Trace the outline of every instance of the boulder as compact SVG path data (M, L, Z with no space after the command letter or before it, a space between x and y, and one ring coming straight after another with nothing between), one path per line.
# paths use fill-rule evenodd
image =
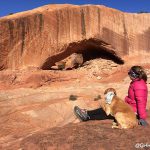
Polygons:
M58 69L63 70L61 69L68 70L66 69L71 69L79 67L83 64L83 55L82 54L74 53L72 54L63 60L55 63Z

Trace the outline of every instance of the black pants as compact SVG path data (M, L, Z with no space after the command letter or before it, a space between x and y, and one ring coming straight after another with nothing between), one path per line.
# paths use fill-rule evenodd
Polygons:
M103 109L101 108L99 108L94 110L88 111L87 112L90 117L89 121L90 120L101 120L110 119L115 120L115 118L113 116L109 115L107 117L107 115Z

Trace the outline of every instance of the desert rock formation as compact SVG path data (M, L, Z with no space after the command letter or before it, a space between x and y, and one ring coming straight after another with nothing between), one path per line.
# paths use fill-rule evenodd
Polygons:
M30 67L38 67L42 69L48 69L57 62L65 58L71 54L75 52L83 53L84 59L89 59L88 56L92 54L94 58L96 54L100 57L106 55L112 59L117 60L119 64L124 62L122 61L128 61L127 56L131 56L136 55L140 56L142 54L141 62L148 62L147 55L150 49L150 37L149 39L150 31L150 14L134 14L126 13L113 9L98 5L84 5L81 6L65 4L67 5L48 5L29 11L19 13L0 18L0 69L22 69Z
M83 65L83 61L84 63L82 52L81 54L77 53L74 53L72 54L63 60L55 63L56 67L57 65L56 70L57 68L61 70L62 69L66 69L64 70L77 68Z
M98 99L103 93L106 88L112 87L116 89L119 97L123 99L127 95L130 79L127 74L131 65L140 64L144 67L148 76L147 86L150 90L150 73L149 54L150 14L134 14L124 13L120 11L103 6L89 5L80 6L72 5L48 5L29 11L23 12L0 18L0 109L0 149L8 150L25 149L69 149L117 149L134 149L135 144L139 142L145 144L149 141L149 132L150 126L145 128L139 127L133 130L115 130L111 128L112 120L105 120L89 121L81 124L74 114L73 109L75 105L90 110L100 107L100 100ZM83 57L83 66L72 70L48 70L57 62L65 60L70 57L74 53L80 53ZM148 121L150 125L150 101L148 96L148 102L147 106L148 112ZM69 99L73 95L77 99Z

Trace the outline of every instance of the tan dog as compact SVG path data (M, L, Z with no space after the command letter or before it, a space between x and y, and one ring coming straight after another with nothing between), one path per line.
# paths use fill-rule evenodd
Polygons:
M103 106L102 106L107 115L113 115L117 122L113 122L112 128L114 128L127 129L136 127L138 124L138 122L136 118L136 114L135 114L130 106L118 97L117 98L115 89L111 88L107 88L109 89L106 89L104 93L105 97L105 102Z

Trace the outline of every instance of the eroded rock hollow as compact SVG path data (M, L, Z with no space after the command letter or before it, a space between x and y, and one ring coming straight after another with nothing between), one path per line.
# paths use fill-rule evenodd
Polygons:
M47 5L33 10L20 13L4 17L0 19L0 70L7 69L22 69L30 67L36 67L44 69L50 69L52 65L61 60L74 53L80 52L84 55L84 59L89 59L87 53L94 55L100 55L100 56L112 58L119 63L127 61L126 57L139 56L140 62L148 63L147 55L149 55L150 45L150 37L149 39L150 31L150 14L136 14L124 13L120 11L103 6L97 5L82 5L84 6L71 5L65 4L67 5Z

